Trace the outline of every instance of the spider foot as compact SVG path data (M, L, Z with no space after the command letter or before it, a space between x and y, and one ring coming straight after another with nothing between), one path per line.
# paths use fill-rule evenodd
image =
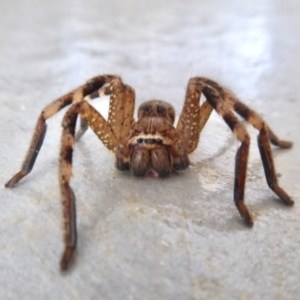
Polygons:
M241 202L236 203L236 206L240 214L244 220L247 226L251 228L252 226L253 228L254 223L250 214L247 208L244 203L244 202L239 201Z
M26 175L23 171L21 171L17 173L5 184L6 189L7 188L11 188L18 182Z
M278 197L282 200L283 200L283 203L288 206L293 206L294 204L294 202L290 197L281 187L277 186L276 185L273 189L273 190Z
M266 125L267 127L268 135L270 140L272 144L281 148L291 148L293 145L293 143L289 141L279 139L273 131Z
M62 256L60 263L60 268L62 272L63 272L67 271L71 260L72 260L73 254L75 250L75 247L71 246L66 246L66 247Z
M291 148L293 145L293 143L289 141L281 140L279 141L276 142L278 143L274 143L273 141L273 144L281 148L287 149L285 148Z
M245 217L244 220L245 222L248 227L251 228L253 227L254 223L251 217L246 219Z

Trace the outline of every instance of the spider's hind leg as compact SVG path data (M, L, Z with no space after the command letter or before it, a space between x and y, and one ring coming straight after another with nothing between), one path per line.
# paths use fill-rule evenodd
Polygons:
M233 109L244 118L258 130L259 130L259 134L257 140L260 153L264 169L266 180L270 188L283 200L286 205L293 206L294 202L287 194L278 184L278 182L274 164L273 157L270 145L270 141L274 145L283 148L290 148L292 145L292 143L287 141L281 140L277 137L261 117L254 111L249 108L244 104L235 98L231 98L231 101L233 101Z
M6 188L10 188L12 187L17 183L24 177L31 172L45 137L47 129L47 125L44 118L42 113L38 119L35 128L33 136L30 145L23 163L22 162L21 170L14 175L5 185Z
M4 186L8 188L12 187L25 176L30 173L33 167L39 152L42 146L46 133L47 127L46 120L51 117L63 108L77 101L82 100L83 97L96 91L104 85L109 82L113 80L116 76L112 75L101 75L93 78L88 81L83 85L68 93L54 101L45 107L40 114L35 127L33 136L31 142L20 171L13 176Z
M234 202L240 214L244 219L249 227L253 227L253 221L247 207L244 202L244 194L246 178L248 158L250 142L250 138L245 128L227 105L224 99L224 90L216 83L208 79L200 77L195 77L190 79L187 89L187 94L184 108L179 120L179 125L178 129L183 129L184 132L192 134L193 141L189 148L191 152L197 146L200 133L213 109L215 109L219 115L223 117L224 120L241 143L241 145L236 154L235 175L234 188ZM199 103L201 93L203 93L207 101L200 106ZM186 117L187 117L190 122L186 123ZM189 119L191 114L193 120ZM190 127L191 124L194 127Z
M73 149L75 141L75 129L78 116L80 116L93 130L107 148L114 151L117 147L118 141L112 131L110 126L100 113L93 108L90 104L85 101L80 101L71 106L64 116L62 123L63 130L62 133L60 153L59 164L59 178L63 210L64 228L64 236L65 248L60 265L62 271L65 271L68 267L76 247L77 236L76 229L76 215L75 196L71 187L70 183L72 172L72 163Z
M253 221L251 216L244 202L244 194L246 181L248 160L250 143L250 138L245 128L233 113L229 110L224 107L220 107L216 102L214 106L219 114L223 117L224 120L241 143L240 147L236 154L235 164L234 187L234 201L237 208L240 214L246 222L248 226L253 227ZM210 100L213 101L211 96Z
M60 173L59 177L63 209L64 226L65 232L64 236L65 248L60 264L62 272L66 270L71 260L76 247L76 224L75 201L75 196L70 185L72 170L72 157L75 138L75 130L77 118L81 118L84 129L89 126L108 149L113 151L116 155L118 164L118 156L120 144L123 138L126 138L131 127L133 119L134 101L134 92L132 88L122 83L121 79L116 78L112 84L104 87L105 89L109 88L111 96L109 116L107 120L94 108L85 100L89 100L101 96L102 88L94 92L83 100L72 105L66 113L62 121L63 130L62 134L59 167ZM122 168L128 165L123 160ZM120 159L124 158L122 154Z
M281 148L288 148L292 147L292 142L279 139L258 113L251 109L231 94L227 93L227 96L230 103L233 109L249 123L258 130L261 131L262 129L267 131L268 138L272 144Z
M190 85L196 85L201 92L203 92L207 100L228 125L241 143L241 145L236 155L234 194L234 201L240 213L245 219L249 226L253 225L251 217L244 203L244 193L249 146L250 139L248 134L245 129L231 111L231 108L244 118L259 131L258 140L258 145L264 169L267 182L269 186L287 205L291 206L295 203L278 184L270 143L285 148L291 147L292 143L281 140L277 137L259 115L237 99L232 93L225 89L215 82L206 78L196 77L190 80Z

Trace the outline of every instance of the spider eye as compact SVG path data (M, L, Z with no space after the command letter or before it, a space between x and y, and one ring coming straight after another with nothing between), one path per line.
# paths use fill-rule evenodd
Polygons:
M143 143L144 140L142 138L138 138L140 139L137 139L138 144L139 143Z
M160 139L156 139L156 143L158 144L162 144L162 140Z
M143 141L147 144L152 144L156 141L153 139L146 139Z

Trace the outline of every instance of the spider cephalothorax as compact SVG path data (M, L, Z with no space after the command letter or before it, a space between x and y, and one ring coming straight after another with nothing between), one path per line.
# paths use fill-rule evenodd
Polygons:
M59 98L44 108L39 116L31 143L23 164L21 170L6 183L5 187L12 187L31 171L46 134L46 120L66 106L72 104L65 114L62 123L63 127L59 162L59 178L63 208L65 249L60 264L62 271L66 270L73 255L77 242L75 196L70 186L73 147L76 140L80 139L89 126L108 149L113 151L116 156L116 167L120 170L131 170L134 175L143 176L150 173L162 177L168 176L172 170L179 171L186 169L189 165L188 155L197 148L200 134L213 109L223 118L241 144L237 152L236 157L234 188L234 200L236 207L248 226L253 226L252 218L244 202L244 195L250 138L245 128L233 112L234 111L255 127L259 131L258 140L258 145L268 185L282 200L287 205L291 206L295 203L278 184L270 144L284 148L292 147L290 142L280 140L260 116L240 101L229 91L212 80L201 77L191 78L188 84L185 100L177 125L174 125L175 112L171 104L158 100L153 100L143 103L138 110L138 120L133 119L135 96L134 89L123 83L120 77L113 75L102 75L93 78L73 91ZM87 102L102 95L110 95L110 106L107 120ZM80 128L75 135L75 130L78 117L81 119ZM205 96L206 100L201 106L200 101L201 93Z
M128 137L127 146L121 145L120 150L117 154L117 160L116 167L121 170L131 169L134 175L139 176L143 176L150 173L162 177L168 176L173 169L176 171L183 170L189 166L189 160L187 154L184 148L183 141L180 141L180 136L176 131L173 125L175 118L175 110L171 105L163 101L157 100L152 100L142 104L138 110L138 119L133 125ZM180 143L182 144L182 153L178 153L177 149ZM123 155L123 165L118 157Z

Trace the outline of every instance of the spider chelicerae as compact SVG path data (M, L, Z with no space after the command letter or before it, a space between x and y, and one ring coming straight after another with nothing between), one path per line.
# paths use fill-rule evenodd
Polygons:
M61 142L59 160L59 179L63 209L64 229L64 240L65 246L60 265L62 271L67 270L75 249L77 240L76 225L76 213L75 196L70 184L72 169L72 156L75 140L79 140L89 126L109 150L113 151L116 157L116 168L122 171L129 170L136 176L143 176L150 173L160 177L168 176L172 171L182 171L189 166L189 154L197 148L201 131L205 125L213 109L221 116L241 143L236 155L234 182L234 200L236 207L248 226L253 227L253 220L244 202L244 195L250 138L245 128L233 112L235 112L256 128L259 132L257 140L267 182L269 186L282 200L287 205L291 206L295 203L278 184L270 144L284 148L291 148L292 142L280 140L260 116L244 104L231 92L214 81L203 77L194 77L189 80L183 108L176 126L174 126L175 114L174 108L170 104L160 100L153 100L142 103L138 110L138 118L134 121L135 92L131 87L123 83L120 77L113 75L102 75L92 78L83 85L52 102L43 109L38 119L30 146L20 171L16 174L6 183L4 187L12 187L31 171L43 142L46 132L46 120L68 105L72 104L63 117ZM103 95L110 95L109 115L107 121L88 101ZM75 134L78 115L80 119L80 129ZM207 98L201 106L200 102L201 93Z

